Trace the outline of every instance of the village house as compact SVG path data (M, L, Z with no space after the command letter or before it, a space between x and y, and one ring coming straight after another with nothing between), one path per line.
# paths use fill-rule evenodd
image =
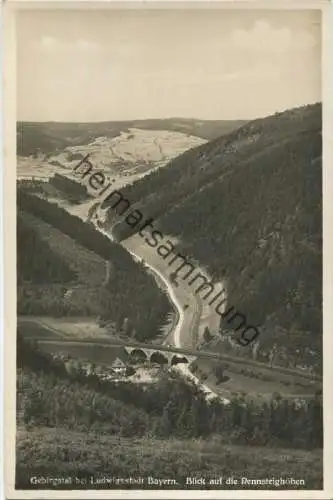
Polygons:
M111 366L112 369L116 374L121 375L125 375L127 366L125 362L121 359L118 356L113 362Z

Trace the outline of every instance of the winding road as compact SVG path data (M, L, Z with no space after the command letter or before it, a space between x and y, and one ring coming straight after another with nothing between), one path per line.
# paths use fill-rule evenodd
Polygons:
M156 253L152 254L147 244L143 243L137 235L121 242L122 246L132 255L133 259L139 262L143 261L153 274L163 281L171 301L172 301L178 312L178 321L173 332L167 336L163 343L175 346L176 348L193 347L193 336L196 337L197 332L202 311L202 305L200 300L194 293L192 288L190 295L177 287L177 289L159 268L158 264L150 262L150 256L157 258L161 261L162 259ZM210 389L207 385L203 383L193 374L186 365L175 365L174 369L180 372L185 378L189 379L199 387L206 395L207 399L220 398L227 404L229 400L220 396ZM107 237L112 240L112 235L111 235L97 226L95 227ZM184 305L188 305L188 308L184 309ZM136 246L136 251L132 248Z
M173 331L168 334L163 343L178 348L195 348L194 343L198 336L198 331L200 322L202 315L202 304L200 298L196 296L193 289L183 281L182 286L176 287L172 284L169 277L170 269L168 269L166 264L153 248L149 247L139 235L135 235L120 243L136 261L141 262L143 261L157 279L162 280L166 288L167 293L178 312L178 321ZM75 206L62 206L67 209L70 213L79 217L86 222L89 218L94 224L96 229L112 241L114 241L113 235L102 229L97 223L94 213L98 213L99 206L94 199ZM226 404L230 401L218 395L205 384L200 381L199 378L192 374L186 365L177 365L173 368L180 372L185 378L189 379L199 387L206 395L207 399L218 398L222 399ZM94 204L94 210L90 210Z

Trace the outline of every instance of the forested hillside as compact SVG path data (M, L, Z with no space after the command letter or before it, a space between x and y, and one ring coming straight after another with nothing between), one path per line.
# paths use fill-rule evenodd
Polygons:
M50 179L50 184L63 194L70 202L74 203L78 203L85 200L89 198L89 194L88 194L86 186L79 183L74 180L62 175L55 173Z
M235 132L187 152L172 161L169 166L124 189L122 194L147 217L158 219L154 226L158 226L164 234L176 235L181 239L183 252L189 257L193 257L209 269L214 280L224 279L228 284L229 302L248 317L248 322L261 326L261 343L290 345L305 344L315 350L321 350L322 324L322 251L321 247L322 237L321 105L317 104L291 110L248 123ZM124 222L116 225L115 233L120 239L129 236L131 228ZM111 208L108 219L114 222L116 212Z
M66 283L75 280L76 275L64 261L39 237L38 233L25 222L22 214L18 213L17 220L17 241L19 242L17 248L17 281L19 286L25 282L37 284L50 283Z
M153 277L147 274L141 265L136 263L120 245L112 242L90 225L57 206L19 189L18 194L18 205L29 227L27 231L28 239L22 229L22 220L19 224L18 252L19 258L18 280L21 285L18 297L18 309L21 314L68 315L92 315L113 321L120 330L126 319L126 332L139 340L147 340L156 336L171 306L166 296L158 287ZM78 277L77 282L71 285L72 295L69 299L65 294L67 281L74 276ZM50 259L50 245L56 254L56 258ZM64 272L59 262L64 263L68 275L64 276ZM57 287L50 286L55 280L55 276L59 278ZM37 262L41 263L40 271L36 270ZM32 286L41 283L42 287ZM43 281L41 272L45 271ZM39 243L38 249L35 240Z
M156 384L146 388L128 383L102 382L97 376L68 372L64 363L37 349L19 336L17 352L18 377L17 382L17 471L16 482L19 488L28 487L29 476L40 474L42 467L45 474L51 477L74 473L86 478L100 473L123 477L129 477L135 472L141 476L175 477L181 481L189 472L215 477L227 474L242 474L252 466L252 477L290 475L306 479L306 488L320 487L322 479L322 402L319 393L302 406L273 394L272 402L255 405L239 396L233 397L229 407L217 402L208 404L200 391L177 376L165 373ZM57 435L57 445L52 441L55 431ZM171 450L177 450L170 462ZM188 446L192 446L193 453L188 453ZM136 459L140 449L140 461ZM284 449L291 446L293 451Z

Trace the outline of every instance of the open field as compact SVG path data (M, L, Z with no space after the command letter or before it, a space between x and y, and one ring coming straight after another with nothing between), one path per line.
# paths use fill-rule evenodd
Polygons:
M225 397L229 396L233 393L245 393L247 399L255 400L262 399L270 399L275 392L287 397L304 397L313 395L315 391L322 388L322 383L318 380L305 379L301 374L286 374L268 367L247 366L246 359L243 364L233 362L229 360L219 362L207 359L199 359L191 365L197 367L195 374L204 379L207 384L218 394ZM224 367L224 374L227 380L218 384L214 373L214 369L218 364Z
M47 316L22 316L18 318L18 329L25 337L36 337L36 338L45 336L51 338L71 337L76 338L76 337L93 339L94 337L103 338L110 338L106 327L100 327L95 319L88 317L87 318L81 317L55 318Z
M114 361L115 357L121 350L123 355L122 357L129 357L125 350L116 346L111 346L107 348L97 345L77 345L61 343L60 344L54 343L50 344L39 344L39 349L48 353L61 354L74 357L81 360L85 360L99 365L107 366L111 366Z
M53 330L48 328L46 325L41 322L37 322L36 320L28 318L24 319L20 318L18 321L18 328L17 326L18 333L24 336L33 337L58 338L62 338L61 334Z
M119 139L124 133L129 133L129 128L140 129L141 133L148 131L158 135L158 131L170 132L174 132L173 137L187 135L187 141L191 140L189 147L195 138L188 135L209 140L220 136L238 128L245 123L245 120L210 120L179 118L174 117L165 119L142 119L122 121L108 121L87 123L51 122L17 122L17 132L18 154L27 157L31 155L38 156L35 151L40 151L39 156L49 158L50 154L54 154L70 146L85 145L94 141L99 138ZM131 141L135 138L132 133ZM159 134L162 138L164 134Z
M59 477L80 476L87 481L89 489L131 488L131 485L93 484L97 477L141 477L146 479L143 488L159 488L148 484L147 476L163 479L174 479L176 483L162 486L166 488L175 489L181 487L200 490L200 486L186 486L183 481L187 476L202 477L206 480L205 489L229 489L224 480L230 475L239 481L236 489L322 489L322 450L309 451L234 445L228 443L227 438L184 440L177 439L159 440L150 438L130 439L122 437L70 431L60 428L19 428L17 434L17 457L16 484L19 489L34 487L29 483L30 476ZM291 478L305 481L304 486L251 486L241 485L242 476L248 479L281 478ZM86 485L69 484L71 485L58 485L56 489L86 489ZM224 484L209 484L209 480L214 479L218 481L222 476ZM137 489L141 486L133 484L132 489ZM47 489L47 486L38 485L38 488Z

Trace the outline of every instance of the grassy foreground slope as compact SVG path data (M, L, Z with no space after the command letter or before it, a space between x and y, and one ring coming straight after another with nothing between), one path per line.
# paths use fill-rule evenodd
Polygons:
M96 484L97 477L122 478L145 478L144 484L130 486L134 489L149 488L158 489L162 486L147 484L149 476L162 479L176 479L177 485L163 485L162 488L185 488L185 477L201 477L207 480L203 489L230 489L225 480L232 475L240 481L233 489L259 489L261 486L241 485L241 478L253 479L276 478L292 478L305 481L305 485L297 488L304 489L322 489L322 453L318 451L309 452L297 450L239 446L226 443L218 437L206 440L197 439L183 440L172 438L163 440L151 438L127 438L115 436L101 436L95 433L90 434L56 428L50 429L43 427L30 430L18 429L17 438L17 475L20 479L17 488L31 488L30 477L35 475L47 477L84 477L87 483L82 485L68 485L67 489L93 489L130 488L125 485ZM266 486L260 489L293 489L295 486ZM217 479L224 478L224 484L209 484L210 479ZM66 485L60 485L57 489L66 489ZM38 486L49 490L50 486ZM201 486L186 486L195 489Z
M234 394L228 407L217 401L208 403L202 392L195 386L184 381L176 372L162 370L156 383L147 385L101 380L93 369L88 374L80 369L80 359L70 362L41 351L19 335L17 353L17 454L16 483L19 488L29 487L29 477L106 476L125 478L150 475L161 478L172 478L183 482L187 476L220 477L224 474L258 479L285 476L306 481L299 488L320 488L322 484L322 400L319 393L301 405L294 400L274 395L270 401L255 403ZM71 484L69 489L81 486Z
M236 131L185 153L174 160L162 171L154 173L123 191L123 196L127 198L148 217L154 217L162 233L176 235L182 242L184 255L195 258L209 269L215 281L222 279L227 282L230 304L246 315L249 323L261 326L261 343L271 345L276 342L281 345L307 347L320 353L322 332L322 181L321 158L322 153L321 120L321 106L317 104L291 110L248 123ZM128 236L131 228L124 222L116 225L115 233L121 238ZM114 210L110 210L110 217L114 217Z

